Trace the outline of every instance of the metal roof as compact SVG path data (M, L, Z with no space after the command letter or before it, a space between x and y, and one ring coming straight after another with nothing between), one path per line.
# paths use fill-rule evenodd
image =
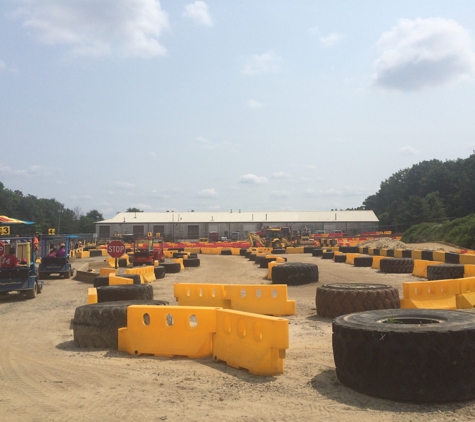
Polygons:
M279 223L290 222L294 223L303 222L378 222L378 219L372 210L353 210L351 211L306 211L284 212L269 212L265 211L251 212L135 212L121 212L115 215L113 218L97 222L96 224L103 224L124 223L135 224L158 223L247 223L258 222Z

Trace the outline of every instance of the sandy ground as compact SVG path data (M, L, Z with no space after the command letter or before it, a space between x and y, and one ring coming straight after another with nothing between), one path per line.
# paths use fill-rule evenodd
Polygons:
M33 300L25 300L14 294L0 299L0 421L112 421L116 420L171 421L392 421L475 421L475 401L442 405L422 405L392 402L359 394L339 383L335 374L331 341L331 320L315 316L315 294L317 285L336 282L377 283L390 284L402 291L402 282L415 280L411 274L383 274L370 268L361 268L313 257L309 254L287 255L289 262L310 262L319 265L320 282L304 286L289 287L289 298L297 301L297 315L289 317L290 346L286 353L284 374L273 377L252 376L245 370L237 370L208 358L194 360L186 358L135 357L109 350L79 349L74 346L71 324L75 308L86 303L88 284L74 280L47 280L42 294ZM174 282L239 283L270 283L264 279L266 271L244 257L200 255L201 267L185 269L178 274L167 274L165 278L153 283L155 299L162 299L174 304L173 287ZM75 268L86 267L91 260L75 261Z

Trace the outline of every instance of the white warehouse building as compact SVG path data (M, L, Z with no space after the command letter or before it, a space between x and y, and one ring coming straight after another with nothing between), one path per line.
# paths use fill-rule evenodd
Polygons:
M230 238L232 233L239 232L239 239L245 239L247 231L255 232L264 227L291 227L292 231L307 229L312 233L322 229L328 234L336 230L341 230L349 236L365 232L378 231L379 220L372 210L354 210L350 211L306 211L272 212L265 211L253 212L173 212L121 212L110 219L96 222L96 236L101 239L107 239L120 235L129 235L142 236L151 233L154 237L159 233L162 238L173 240L195 240L208 236L209 232L218 232L220 237Z

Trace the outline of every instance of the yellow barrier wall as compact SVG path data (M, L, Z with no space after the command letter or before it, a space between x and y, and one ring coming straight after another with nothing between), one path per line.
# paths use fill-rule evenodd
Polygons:
M475 277L466 277L468 278L457 279L459 286L459 293L456 297L456 301L457 309L467 309L475 307Z
M233 255L238 255L239 257L240 253L240 248L231 248L232 254Z
M347 253L346 256L346 261L344 261L348 264L354 265L354 258L357 257L361 256L361 254L357 253Z
M272 280L272 270L274 266L284 263L286 261L280 262L277 259L276 261L272 261L268 263L268 270L266 278L269 280Z
M201 248L185 247L187 248L184 248L185 251L191 253L200 254L201 252Z
M437 261L445 263L445 251L434 251L432 252L433 260L436 261Z
M116 258L113 258L109 257L105 260L107 260L109 266L115 268L115 264ZM129 256L128 254L124 254L120 259L126 259L127 265L127 266L130 265Z
M140 275L141 279L141 284L148 283L150 283L156 280L154 269L154 266L142 266L144 267L139 267L129 268L125 269L125 274L136 274Z
M167 258L173 258L173 254L177 251L170 251L166 250L162 253L164 253L164 257Z
M167 357L178 356L186 356L192 358L198 358L212 355L213 335L216 329L216 308L194 307L131 305L127 308L127 327L118 329L118 350L134 355L148 354Z
M422 258L422 250L412 250L411 252L411 256L414 260L417 259L421 260Z
M220 255L221 253L221 249L223 249L219 247L217 248L203 248L202 246L201 251L201 253L204 254L211 254Z
M80 252L76 252L76 258L80 258L78 259L85 258L89 258L90 256L90 252L88 251L78 251Z
M287 247L286 250L286 254L303 254L304 252L304 247L302 246L298 246L300 247Z
M380 249L380 256L387 257L387 255L388 249L386 248L382 249Z
M459 258L459 260L460 264L464 264L475 265L475 255L469 254L461 254Z
M114 268L100 268L100 272L99 275L102 276L106 276L110 274L114 274L116 273L116 269Z
M372 264L372 268L375 269L380 269L380 261L383 259L392 259L391 257L383 256L373 256Z
M95 288L88 288L87 303L88 304L93 304L97 303L98 299L97 298L97 289Z
M414 282L403 282L403 299L401 299L401 308L443 309L457 309L456 298L459 293L459 285L458 280L436 280L438 281Z
M464 277L474 277L475 275L475 265L465 264L464 267Z
M183 270L185 269L183 262L183 258L175 258L174 257L173 262L181 264L180 265L180 269Z
M394 257L397 258L403 258L403 253L404 249L395 249L394 252Z
M180 306L197 306L216 307L220 307L228 309L231 305L229 300L226 300L225 296L224 285L221 284L174 283L174 295L176 300Z
M428 260L414 259L414 267L412 275L418 277L427 278L427 266L432 265L436 265L445 264L442 262L430 261Z
M109 274L109 285L118 285L129 284L133 284L133 280L134 279L121 277L114 274Z
M289 346L288 323L287 319L258 315L237 311L216 309L217 321L216 333L214 336L213 359L223 361L229 366L236 368L244 368L254 375L270 376L284 373L284 365L285 351Z

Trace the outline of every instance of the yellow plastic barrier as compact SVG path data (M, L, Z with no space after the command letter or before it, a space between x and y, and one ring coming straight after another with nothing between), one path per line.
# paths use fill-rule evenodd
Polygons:
M110 274L114 274L116 273L116 269L114 268L100 268L100 272L99 275L102 276L106 276Z
M183 262L183 258L175 258L174 257L173 262L181 264L180 265L181 270L184 270L185 268Z
M105 260L107 260L109 266L115 268L116 262L116 258L113 258L109 257ZM127 266L130 265L129 256L128 254L124 254L120 259L126 259L126 264Z
M457 309L469 309L475 307L475 277L466 277L468 278L457 279L459 286L459 293L456 297L456 303Z
M188 247L184 248L184 251L190 253L200 254L201 252L201 248L191 247Z
M269 254L272 253L273 249L272 247L260 247L256 248L251 248L256 250L254 251L256 252L264 252Z
M215 307L230 308L229 300L226 300L225 296L224 285L221 284L174 283L174 295L176 300L180 306L196 306Z
M459 285L458 280L436 280L438 281L414 282L403 282L403 299L401 299L401 308L441 309L457 309L456 297L459 293Z
M174 255L175 251L169 251L167 250L162 253L164 253L164 257L167 258L173 258L173 253Z
M394 252L394 257L397 258L403 258L403 253L404 249L395 249Z
M95 288L88 288L87 303L88 304L93 304L98 303L97 294L97 289Z
M358 253L347 253L346 256L346 261L344 261L348 264L354 265L354 259L355 257L359 257L362 255Z
M277 261L272 261L268 263L268 270L266 278L269 280L272 280L272 271L273 267L280 264L285 263L285 260L280 260L282 261L281 263L279 259L275 260Z
M467 264L471 265L475 265L475 255L471 254L461 254L459 258L459 263L462 264L466 265Z
M387 257L388 250L387 248L384 248L380 249L380 256Z
M375 269L380 269L380 261L383 259L392 259L391 257L383 256L373 256L372 263L372 268Z
M130 278L126 278L118 276L114 274L109 274L109 285L114 285L133 284L133 283L134 280Z
M288 320L286 319L252 314L239 311L216 309L217 321L216 334L214 335L213 360L219 360L234 368L245 368L253 375L271 376L283 373L284 367L285 350L289 347Z
M445 264L442 262L430 261L428 260L414 259L414 267L412 275L417 277L426 278L427 278L427 266L432 265L436 265Z
M125 274L136 274L140 275L141 279L141 284L148 283L150 283L156 280L154 269L154 266L146 266L142 267L138 267L130 268L125 269Z
M231 248L232 254L232 255L236 255L239 256L240 254L240 248Z
M269 285L241 284L237 285L224 285L225 298L230 301L230 309L266 315L280 316L287 315L295 315L296 311L296 304L294 300L288 300L287 291L287 285L281 285L273 284Z
M464 264L464 277L474 277L475 275L475 265Z
M446 258L445 256L446 252L444 251L437 250L432 252L432 256L434 261L437 261L445 263Z
M82 259L83 258L89 258L90 256L90 252L88 251L79 251L81 252L76 252L76 258Z
M167 357L178 356L186 356L192 358L199 358L212 355L213 339L213 334L216 330L216 309L203 307L154 306L140 305L132 305L127 308L127 327L119 328L118 333L118 350L134 355L148 354Z
M412 259L417 260L415 259L421 260L422 258L422 250L413 250L412 249L411 254Z
M286 250L286 254L303 254L304 252L304 248L303 246L300 246L296 247L287 247Z
M209 254L220 255L221 253L221 249L223 249L219 247L215 248L203 248L202 246L201 251L201 253L204 254Z

